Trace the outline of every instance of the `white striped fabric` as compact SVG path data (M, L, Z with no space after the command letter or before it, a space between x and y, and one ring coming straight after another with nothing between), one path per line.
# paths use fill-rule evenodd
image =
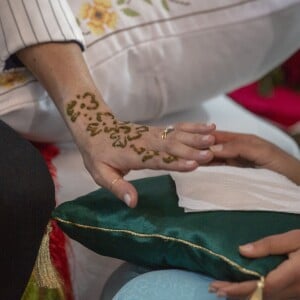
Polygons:
M74 16L66 0L0 0L0 69L2 70L7 59L18 50L39 43L50 42L77 41L83 48L84 42L82 34L77 24Z

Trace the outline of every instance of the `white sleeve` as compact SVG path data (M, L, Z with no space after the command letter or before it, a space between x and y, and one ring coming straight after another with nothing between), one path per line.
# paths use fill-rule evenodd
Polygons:
M83 50L84 40L81 31L77 24L74 16L66 0L0 0L0 73L4 67L7 59L17 51L26 47L40 43L51 42L60 42L73 41L78 43Z

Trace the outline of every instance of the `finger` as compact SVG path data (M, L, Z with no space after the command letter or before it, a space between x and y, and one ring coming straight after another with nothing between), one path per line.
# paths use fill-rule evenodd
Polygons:
M230 299L236 299L245 298L252 294L255 290L257 286L257 281L247 281L245 282L240 283L220 282L215 282L210 285L215 289L216 289L216 294L220 296L232 298Z
M193 148L187 146L183 144L176 141L171 143L166 143L164 147L166 152L172 155L188 160L194 160L196 161L200 164L205 164L212 160L213 158L213 153L209 150L200 150Z
M119 155L114 157L114 161L109 164L116 169L129 170L139 170L143 169L164 170L176 171L185 172L195 170L199 165L196 160L188 159L183 159L173 154L161 151L144 149L146 148L138 146L132 144L130 146L131 150L125 160L123 155ZM210 160L213 154L209 155L203 159L203 163Z
M209 148L214 152L215 157L220 158L232 158L241 157L250 160L254 162L258 161L262 164L266 159L267 161L271 158L269 153L274 152L274 149L278 149L272 144L254 135L250 134L237 134L225 132L217 132L212 134L215 136L215 144Z
M298 249L298 255L292 259L288 259L281 264L274 270L270 272L266 278L265 282L265 286L264 290L266 297L271 297L276 295L280 293L296 283L300 286L300 252Z
M270 294L269 296L265 295L264 298L264 300L296 300L300 299L300 286L299 282L297 282L285 288L284 290L280 291L276 294Z
M175 124L174 128L177 130L186 131L184 132L192 133L209 134L216 130L216 125L212 123L212 124L197 123L183 122L181 123Z
M198 135L198 140L196 134L187 133L179 132L175 130L166 135L165 139L156 140L154 144L152 145L154 150L162 151L166 152L170 154L186 160L194 160L201 164L205 164L213 159L213 153L209 150L202 150L201 143L203 144L203 142L200 135ZM208 136L204 141L205 144L202 146L206 147L215 139L211 136ZM190 147L179 141L179 139L183 140L188 143L193 144L197 144L197 148ZM133 150L140 148L133 145L131 145ZM187 137L183 136L187 135Z
M137 192L133 185L124 179L121 171L117 170L106 164L102 163L97 165L97 170L93 174L94 179L96 183L105 188L109 190L114 194L128 206L132 208L136 206L138 198Z
M260 257L271 255L275 255L286 254L292 252L296 250L300 247L300 229L294 230L281 234L270 236L262 239L255 242L244 245L239 248L241 254L247 257L255 258Z
M197 149L206 149L214 144L215 140L214 136L209 134L205 135L188 133L183 131L175 131L174 134L174 139L175 139L179 142L187 146Z
M222 144L216 144L211 146L210 149L214 154L216 158L228 159L233 158L242 157L246 159L256 161L257 157L259 154L256 147L250 147L248 143L242 140L235 140Z
M214 137L215 135L216 143L225 143L235 139L238 138L245 136L245 134L236 133L234 132L230 132L217 130L213 132Z
M165 152L162 152L149 150L144 153L138 161L132 161L131 165L134 170L144 169L163 170L176 171L185 172L195 170L199 165L196 160L186 160Z
M210 291L215 292L220 289L224 288L232 284L232 282L224 281L215 281L210 284L209 289Z

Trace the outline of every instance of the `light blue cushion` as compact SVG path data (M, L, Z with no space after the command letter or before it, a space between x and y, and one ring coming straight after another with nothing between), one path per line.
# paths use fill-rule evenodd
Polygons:
M154 271L143 274L133 279L123 286L113 299L114 300L171 300L221 300L213 294L208 292L208 288L213 279L204 276L196 273L180 270L160 270L158 271Z

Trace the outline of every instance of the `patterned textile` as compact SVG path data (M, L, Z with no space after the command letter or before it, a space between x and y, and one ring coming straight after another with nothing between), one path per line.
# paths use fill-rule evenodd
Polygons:
M42 298L44 300L73 300L73 294L71 282L71 279L68 262L66 251L66 246L67 240L65 236L62 232L57 226L55 222L51 222L52 230L50 234L50 253L53 265L58 273L60 278L62 279L64 296L60 295L56 290L47 289L43 288L39 288L36 284L33 276L29 282L27 288L23 296L22 300L37 300ZM36 143L35 145L39 150L44 158L46 162L51 175L54 181L57 190L59 188L59 184L57 180L57 172L56 168L53 163L53 159L59 154L59 148L53 145L49 144Z

